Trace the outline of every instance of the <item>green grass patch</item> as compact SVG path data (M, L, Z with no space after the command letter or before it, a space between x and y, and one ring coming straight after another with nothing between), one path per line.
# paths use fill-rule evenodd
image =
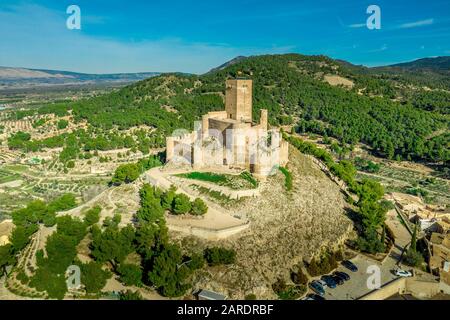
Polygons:
M210 172L193 172L181 174L177 174L176 176L179 177L194 180L203 181L211 183L230 188L235 190L248 189L253 189L258 186L258 182L250 173L245 171L239 175L223 174L218 174Z

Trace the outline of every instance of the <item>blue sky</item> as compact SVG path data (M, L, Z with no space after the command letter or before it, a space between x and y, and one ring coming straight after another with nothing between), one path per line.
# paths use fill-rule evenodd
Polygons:
M91 73L137 72L151 71L203 73L238 55L249 55L296 52L306 54L322 54L360 64L371 66L395 63L430 56L450 55L450 0L387 0L328 0L290 0L146 0L45 0L41 1L23 0L0 0L0 66L6 66L66 70ZM70 30L66 29L67 6L77 4L81 9L82 30ZM381 30L369 30L365 25L368 15L365 10L371 3L381 7Z

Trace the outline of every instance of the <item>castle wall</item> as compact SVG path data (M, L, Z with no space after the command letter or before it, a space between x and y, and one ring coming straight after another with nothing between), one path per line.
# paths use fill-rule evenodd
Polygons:
M269 135L268 124L268 111L262 109L259 124L252 125L252 80L227 80L225 111L210 112L202 117L201 126L198 121L195 131L188 135L167 138L167 160L179 159L179 152L189 155L185 159L195 168L218 166L225 166L246 169L260 176L267 176L279 165L285 166L288 161L288 143L282 140L278 130L271 130L271 145L265 145L264 139L268 139Z

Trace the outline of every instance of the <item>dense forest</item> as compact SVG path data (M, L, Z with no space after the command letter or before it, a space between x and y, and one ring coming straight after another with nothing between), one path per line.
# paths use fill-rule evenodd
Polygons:
M229 66L200 76L175 74L167 74L145 80L106 95L67 104L53 104L44 106L37 112L64 114L71 109L75 120L87 120L93 127L108 130L114 128L121 130L144 124L158 129L159 134L166 135L179 128L191 129L195 120L208 111L222 109L224 105L223 96L225 88L224 80L231 77L246 77L254 80L254 119L258 121L260 108L268 109L272 125L294 124L297 131L316 133L335 137L345 144L366 143L376 154L390 158L449 163L450 154L449 139L450 82L447 73L429 71L423 72L405 70L394 72L400 68L369 69L321 56L307 56L295 54L279 55L256 56L240 60ZM335 75L353 82L352 87L333 86L324 81L324 75ZM15 116L27 116L26 112Z

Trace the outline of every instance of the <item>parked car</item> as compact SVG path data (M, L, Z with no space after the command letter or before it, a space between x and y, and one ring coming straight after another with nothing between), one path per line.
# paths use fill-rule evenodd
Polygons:
M345 281L349 281L350 280L350 276L346 273L341 271L337 271L333 273L333 275L339 277Z
M341 277L334 275L331 276L334 281L339 285L343 285L345 281Z
M337 284L335 280L334 280L332 276L328 275L325 275L321 277L321 280L325 282L329 288L333 289L336 288Z
M406 271L401 269L396 269L395 271L395 275L399 277L412 277L413 275L410 271Z
M322 301L327 299L325 299L325 298L317 294L308 294L308 300Z
M325 294L325 291L322 285L317 281L312 281L309 285L311 289L319 295L322 296Z
M358 270L357 266L355 264L348 260L344 260L343 262L342 260L342 265L348 269L353 272L357 272Z
M327 283L325 281L321 280L316 280L323 286L321 287L326 288L327 287Z

